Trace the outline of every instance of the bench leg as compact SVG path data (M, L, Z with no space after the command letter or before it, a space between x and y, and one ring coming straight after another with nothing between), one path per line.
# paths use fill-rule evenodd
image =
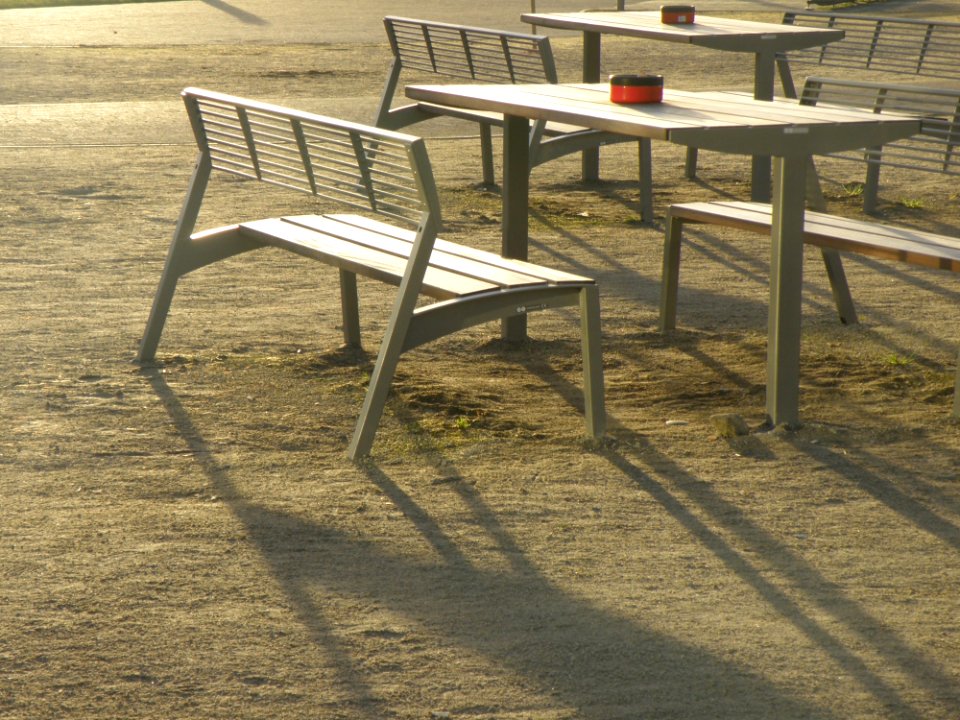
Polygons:
M344 346L360 348L361 344L361 339L359 319L359 307L356 274L345 270L340 269L340 289Z
M844 324L858 324L858 318L846 278L841 258L838 251L828 248L822 248L821 252L830 284L835 304L840 320Z
M191 270L217 258L228 256L228 252L209 254L209 260L195 261L190 257L194 244L190 237L199 214L203 197L213 167L208 157L200 153L196 160L184 202L181 208L158 288L138 351L137 360L141 362L153 360L179 278ZM218 243L211 244L216 248Z
M675 329L676 325L678 285L683 219L672 216L668 212L664 244L660 299L660 331L663 332Z
M155 357L156 350L161 336L180 274L168 262L156 292L151 310L138 351L137 358L138 362L145 362L152 361Z
M953 408L952 414L954 418L960 419L960 353L958 353L956 372Z
M604 434L606 422L601 344L599 290L596 285L584 287L580 292L582 351L585 420L588 433L594 438L601 438Z
M688 147L686 153L685 170L684 174L687 179L692 179L696 178L698 158L698 148L694 147Z
M863 192L863 204L864 212L869 214L875 212L878 204L879 184L879 179L881 166L879 162L868 162ZM871 148L872 151L879 153L882 148Z
M482 171L482 176L483 184L489 186L495 185L495 176L493 155L492 134L490 123L480 123L479 127L480 131Z
M858 320L855 307L849 289L841 257L837 251L829 248L822 248L821 253L831 287L835 305L840 319L843 324L857 324ZM806 195L808 206L819 212L826 212L826 200L823 194L814 160L810 158L807 165Z
M641 218L643 222L653 223L652 178L652 162L651 141L645 137L638 142L639 177L641 200Z

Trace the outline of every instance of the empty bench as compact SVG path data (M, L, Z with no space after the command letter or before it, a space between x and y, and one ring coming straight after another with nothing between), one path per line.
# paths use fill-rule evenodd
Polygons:
M845 12L792 11L784 14L782 24L829 29L842 29L845 34L843 39L820 47L793 51L778 56L777 65L785 96L794 98L798 97L791 66L816 67L818 75L835 74L864 80L863 73L874 75L891 74L931 78L926 84L957 83L960 79L960 23L884 16L874 16Z
M191 272L237 254L269 246L290 251L339 269L343 339L356 347L361 341L357 275L398 286L370 382L347 453L352 460L369 453L401 353L468 326L549 308L579 305L583 359L584 402L587 430L594 438L602 435L605 425L598 288L592 279L485 252L437 238L441 208L424 142L416 137L190 87L181 93L200 150L138 353L140 362L153 360L178 281ZM252 219L198 231L194 227L213 172L297 190L340 212ZM417 302L422 296L435 302Z
M882 146L830 154L835 158L866 163L866 172L863 190L863 205L866 212L874 212L878 199L881 166L904 168L914 171L955 176L960 174L960 84L954 89L930 87L907 84L890 84L875 82L862 82L821 77L808 77L799 102L809 105L827 104L849 106L870 109L877 113L887 112L918 115L922 117L921 133Z
M805 214L803 242L836 251L853 252L885 260L899 261L920 266L960 272L960 240L948 236L839 217L808 210ZM697 202L672 205L668 211L664 249L660 306L660 330L665 331L676 328L677 303L682 232L685 223L705 223L758 233L769 234L771 229L771 205L763 203L731 202ZM958 358L953 407L953 416L960 418L960 358Z
M784 95L811 104L828 100L823 94L828 90L838 103L892 111L899 104L889 95L911 98L907 103L899 102L900 111L910 111L955 123L957 107L949 108L950 97L955 100L960 94L960 23L885 16L862 15L852 12L788 11L783 15L782 24L844 31L843 39L817 47L800 49L778 54L776 61ZM935 169L937 155L951 157L954 129L947 137L937 126L943 123L930 123L924 133L926 146L908 156L896 149L899 159L882 156L875 150L859 155L861 160L869 163L864 190L864 210L871 212L876 208L876 192L880 165L907 162L903 166L922 171ZM799 68L817 76L806 80L799 95L793 74ZM692 178L696 173L697 152L692 148L688 153L686 175ZM873 87L875 92L853 89L858 81ZM898 146L920 148L922 144L910 142ZM855 153L845 153L844 158L855 159ZM812 86L811 80L823 86L829 84L827 88ZM906 94L905 87L914 88L911 95ZM949 161L943 171L954 169ZM909 102L916 103L914 111L910 109Z
M442 116L453 117L477 123L480 134L483 183L491 185L495 182L492 146L491 127L503 125L503 115L421 102L394 106L401 77L412 75L419 78L434 75L459 81L491 83L558 83L558 77L549 37L393 16L386 16L384 22L393 57L373 123L379 127L397 130L422 121ZM652 178L649 140L553 122L536 121L531 125L529 150L530 166L534 167L565 155L612 143L639 142L641 217L652 220Z

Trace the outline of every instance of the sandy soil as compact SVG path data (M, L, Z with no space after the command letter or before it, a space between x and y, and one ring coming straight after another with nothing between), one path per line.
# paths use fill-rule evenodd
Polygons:
M532 182L532 257L599 277L602 289L609 437L590 443L582 435L578 343L572 314L536 316L524 347L504 347L494 327L480 327L407 356L370 461L356 467L343 458L372 358L337 350L335 282L324 268L279 254L235 258L183 282L155 365L138 366L133 359L194 155L175 94L190 83L368 119L387 67L387 49L376 40L365 46L208 47L191 54L168 47L1 49L5 93L3 114L0 354L0 718L508 718L602 720L617 718L888 718L944 720L960 714L960 428L951 418L960 278L853 257L846 264L862 324L839 325L816 253L807 254L802 367L802 429L763 431L767 241L711 229L691 232L684 260L679 330L664 337L655 329L663 211L672 200L746 195L747 160L705 154L699 181L683 180L680 149L655 146L657 223L637 223L634 152L626 145L604 151L604 183L582 186L574 157L537 169ZM497 248L500 196L476 185L478 152L468 127L425 127L444 196L448 237ZM646 49L609 42L609 68L662 68L678 85L750 87L743 58ZM884 220L949 232L960 231L956 183L891 173L882 188ZM204 213L205 223L276 212L276 200L217 186ZM858 203L841 185L861 178L859 166L825 164L832 211L858 216ZM388 295L374 285L364 287L368 353L374 353ZM733 413L747 421L750 434L725 438L713 416ZM563 68L575 67L578 44L568 37L555 43Z

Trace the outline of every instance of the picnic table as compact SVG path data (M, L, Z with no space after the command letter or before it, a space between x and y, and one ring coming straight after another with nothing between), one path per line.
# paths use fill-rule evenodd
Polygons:
M785 52L819 46L842 39L845 31L836 29L751 21L734 18L711 17L697 14L693 24L663 24L660 11L637 11L615 12L589 11L585 12L527 13L521 15L521 19L536 26L581 31L583 35L582 80L588 83L600 81L601 35L607 34L686 44L715 50L755 54L753 98L770 101L774 96L777 56ZM770 160L763 156L754 156L752 171L753 200L769 200ZM598 153L592 150L584 154L584 179L595 179L598 174Z
M502 255L526 260L528 240L528 208L527 131L530 119L552 120L728 153L749 154L757 152L774 157L766 400L768 419L774 424L794 425L799 422L799 365L804 216L807 168L811 154L884 143L920 132L921 123L917 118L892 114L877 114L860 109L801 105L793 100L758 101L746 93L665 90L663 103L621 106L610 102L608 84L538 84L534 85L410 85L405 91L411 99L504 113L504 169L502 231ZM525 320L520 318L506 322L503 332L511 340L525 336Z

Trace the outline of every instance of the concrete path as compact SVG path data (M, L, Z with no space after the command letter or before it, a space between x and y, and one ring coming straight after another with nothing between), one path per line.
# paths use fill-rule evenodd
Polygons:
M177 0L168 2L13 10L1 11L0 46L103 45L171 45L247 43L347 43L379 40L383 34L381 20L384 14L404 15L508 29L528 30L529 26L519 21L520 13L530 10L530 0L494 0L490 2L469 2L462 0L392 0L388 3L376 0ZM805 7L803 2L772 0L714 0L699 7L716 12L777 12ZM586 7L615 8L615 0L538 0L537 11L577 11ZM656 9L660 0L644 0L627 4L630 9Z
M508 29L529 30L529 26L519 21L520 13L530 10L531 0L493 0L489 2L469 2L462 0L340 0L177 0L169 2L11 10L0 11L0 46L153 45L260 43L345 43L366 42L382 39L381 17L387 13ZM956 0L890 0L862 9L866 12L911 16L948 17L960 14ZM702 14L758 13L805 9L804 0L710 0L696 4ZM586 7L615 8L616 0L534 0L538 11L576 11ZM661 0L627 1L627 9L657 9Z

